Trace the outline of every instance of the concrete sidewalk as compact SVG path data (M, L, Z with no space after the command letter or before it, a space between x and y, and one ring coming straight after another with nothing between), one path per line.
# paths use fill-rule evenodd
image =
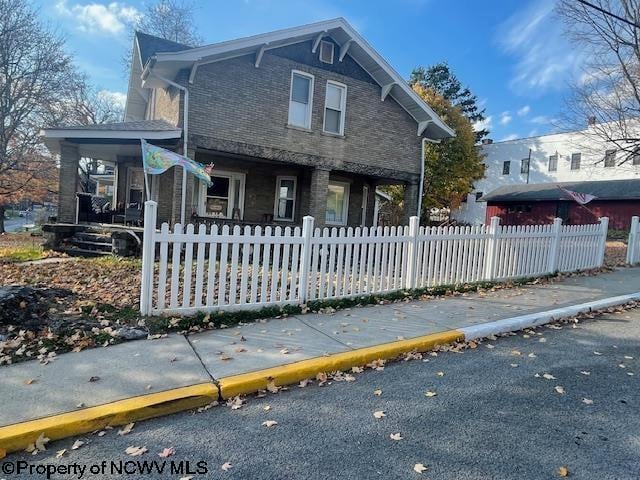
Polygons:
M187 386L216 382L236 376L311 359L343 354L376 345L435 334L495 321L579 304L640 291L640 268L627 268L595 276L577 276L545 285L533 285L489 292L341 310L333 314L309 314L258 322L227 329L203 332L186 337L174 334L160 340L131 342L114 346L61 355L46 367L34 361L0 368L0 427L65 413L81 411L87 408Z

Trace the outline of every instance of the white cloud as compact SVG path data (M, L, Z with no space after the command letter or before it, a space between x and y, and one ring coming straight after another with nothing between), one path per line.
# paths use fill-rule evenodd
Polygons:
M490 130L492 127L492 116L488 115L484 120L474 122L473 127L475 131L480 131L484 129L486 129Z
M528 104L517 110L517 115L522 117L523 116L527 116L530 111L530 107Z
M508 111L507 111L500 113L500 119L499 121L501 125L506 125L510 123L512 119L512 117Z
M515 134L510 134L500 140L501 141L507 141L514 140L519 138L519 135Z
M121 107L124 108L126 101L126 94L121 92L117 92L106 90L102 90L98 92L98 96L108 99L112 101Z
M59 0L56 4L56 10L62 15L71 18L76 22L79 29L88 32L97 32L115 35L121 34L129 24L136 23L139 19L141 14L135 7L117 2L112 2L107 5L96 3L91 3L83 5L79 4L68 5L67 0Z
M511 86L517 90L542 90L565 87L568 80L572 77L577 75L585 59L585 54L574 45L570 44L563 35L563 28L559 20L553 13L555 0L534 0L528 8L521 9L507 20L499 27L497 40L504 52L513 56L516 60Z
M542 125L547 125L552 123L556 120L554 119L544 115L539 115L541 116L536 116L531 119L530 121L535 124Z

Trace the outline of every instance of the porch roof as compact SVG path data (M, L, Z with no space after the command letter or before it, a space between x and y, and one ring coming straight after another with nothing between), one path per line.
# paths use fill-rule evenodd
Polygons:
M163 120L147 120L143 121L122 122L82 126L64 126L44 129L40 132L45 144L52 154L60 153L60 145L64 142L77 144L80 156L115 161L119 155L125 156L140 155L140 139L150 140L158 144L174 145L181 138L183 130Z

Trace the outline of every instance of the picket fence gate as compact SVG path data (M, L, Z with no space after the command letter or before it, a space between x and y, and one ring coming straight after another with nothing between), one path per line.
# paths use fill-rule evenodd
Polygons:
M629 264L634 265L640 263L640 217L636 216L633 216L631 222L629 235L628 240L626 262Z
M314 228L314 217L304 217L302 227L222 227L188 224L185 228L177 223L171 231L166 223L156 230L156 203L148 200L145 204L141 298L141 314L190 314L200 311L261 308L265 306L304 303L315 300L333 299L391 292L397 290L542 275L559 271L565 272L599 267L603 262L608 219L603 217L599 224L563 226L559 218L550 225L516 226L501 226L497 217L492 218L490 225L453 227L420 227L417 217L412 217L408 226L384 227Z

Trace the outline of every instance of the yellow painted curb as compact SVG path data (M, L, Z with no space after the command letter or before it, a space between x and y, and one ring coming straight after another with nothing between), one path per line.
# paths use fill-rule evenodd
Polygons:
M429 335L338 353L327 356L314 358L276 367L219 379L218 383L220 390L221 397L227 399L238 395L252 393L264 389L271 380L277 385L285 385L294 383L304 379L313 378L318 372L330 372L349 369L354 366L362 366L374 360L394 358L403 353L414 351L424 352L438 345L443 345L464 339L464 335L461 331L452 330Z
M112 426L123 425L131 422L169 414L203 406L218 399L218 390L213 383L204 383L140 396L75 411L6 426L0 428L0 451L13 452L25 449L29 444L34 443L41 433L52 440L64 438L101 429L108 425Z

